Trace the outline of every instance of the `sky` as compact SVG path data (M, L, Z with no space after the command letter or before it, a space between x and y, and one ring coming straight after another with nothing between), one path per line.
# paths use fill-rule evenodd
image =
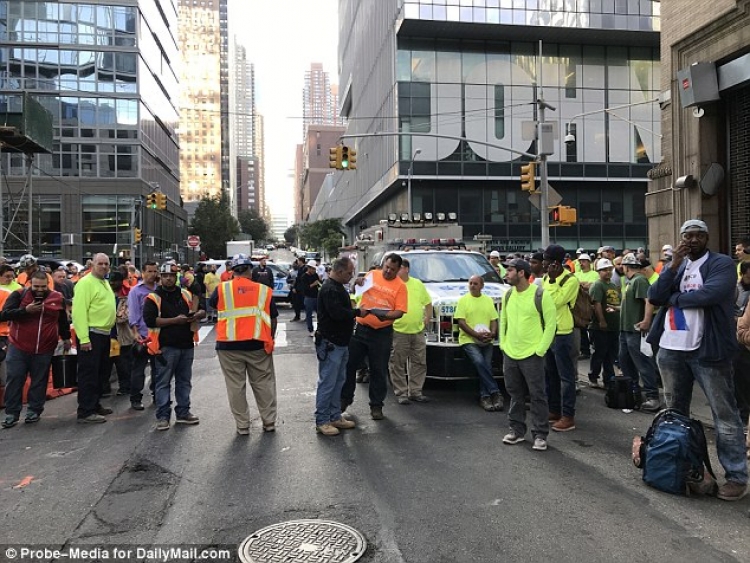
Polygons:
M337 64L338 22L338 0L229 0L230 42L234 35L247 49L247 57L255 66L257 109L264 117L266 162L265 166L266 198L273 214L287 213L293 218L293 179L296 145L302 142L302 96L305 72L313 62L322 64L332 83L338 83Z

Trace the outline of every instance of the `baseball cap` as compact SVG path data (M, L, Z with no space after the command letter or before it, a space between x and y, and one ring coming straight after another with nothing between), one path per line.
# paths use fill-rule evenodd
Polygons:
M529 262L521 258L513 258L515 259L508 260L505 264L506 267L513 268L517 270L521 270L525 272L527 276L531 274L531 267Z
M680 234L683 234L689 231L696 231L700 232L709 233L708 228L705 222L701 220L696 219L692 219L683 223L683 224L680 230Z
M500 253L497 251L493 251L490 253L490 257L493 258L500 258Z
M591 258L589 254L583 253L578 257L578 258L579 261L584 260L591 261Z
M638 267L639 269L641 266L641 262L637 258L634 253L630 253L623 257L622 264L624 266Z
M613 268L613 263L608 259L604 258L597 260L596 269L598 271L603 270L609 268Z
M541 252L536 252L532 254L530 259L536 260L541 262L543 259L543 253Z
M552 244L547 247L544 251L544 257L548 260L562 263L565 258L565 250L561 245Z
M597 251L597 254L601 254L604 250L604 247L602 246L600 246Z
M616 249L612 246L603 246L602 249L603 252L609 251L614 252L615 250Z

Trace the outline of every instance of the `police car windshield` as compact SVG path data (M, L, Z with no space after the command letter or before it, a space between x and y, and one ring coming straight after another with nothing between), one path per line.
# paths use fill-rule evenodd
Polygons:
M458 252L427 252L423 253L410 253L406 256L410 263L409 274L425 283L452 282L467 282L471 276L479 275L487 282L503 283L496 271L485 257L478 253Z

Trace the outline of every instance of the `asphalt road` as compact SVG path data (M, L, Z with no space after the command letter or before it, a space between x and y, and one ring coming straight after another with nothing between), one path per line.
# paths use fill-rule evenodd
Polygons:
M641 413L624 414L604 407L603 391L584 389L579 399L576 431L550 435L548 452L534 452L529 441L512 447L500 443L508 427L505 413L485 413L476 404L474 384L431 384L425 392L435 400L427 404L399 405L389 396L383 421L370 421L365 384L359 386L353 407L359 427L332 439L315 434L313 418L317 362L303 323L289 323L291 311L282 309L279 345L275 354L280 416L277 433L263 434L255 408L251 436L237 436L228 408L223 381L213 349L213 333L206 334L197 349L193 382L193 412L201 417L200 425L154 432L154 410L131 411L126 397L104 400L116 410L105 425L76 425L74 395L50 401L40 423L0 431L0 544L51 546L88 545L235 545L267 525L303 518L326 519L350 525L365 535L369 547L360 562L457 563L483 561L536 562L709 562L750 561L749 499L730 504L711 498L687 498L665 494L646 487L629 459L632 436L645 432L651 416Z

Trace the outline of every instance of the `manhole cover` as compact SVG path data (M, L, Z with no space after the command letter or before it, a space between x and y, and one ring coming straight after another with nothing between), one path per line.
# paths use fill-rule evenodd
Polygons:
M267 563L276 562L295 563L299 562L332 563L348 563L355 562L363 556L366 546L365 537L353 528L333 521L306 519L283 522L266 527L256 532L244 540L239 546L239 558L244 563Z

